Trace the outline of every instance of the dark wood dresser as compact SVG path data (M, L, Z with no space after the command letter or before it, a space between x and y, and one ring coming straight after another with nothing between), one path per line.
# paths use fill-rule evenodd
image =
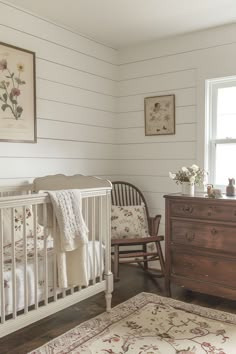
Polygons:
M166 287L170 296L170 286L172 282L182 287L195 291L236 300L236 198L232 197L225 197L218 199L212 199L208 198L203 194L197 194L193 197L179 194L171 194L165 196L166 212L165 216L166 220L165 250L166 256Z

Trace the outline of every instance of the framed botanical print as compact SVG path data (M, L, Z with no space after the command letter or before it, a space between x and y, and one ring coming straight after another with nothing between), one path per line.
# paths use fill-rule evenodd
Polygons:
M35 60L35 53L25 49L20 48L0 42L0 141L11 142L36 142L36 105Z
M144 104L145 104L145 136L154 135L162 135L175 134L175 95L167 95L161 96L149 97L145 98Z

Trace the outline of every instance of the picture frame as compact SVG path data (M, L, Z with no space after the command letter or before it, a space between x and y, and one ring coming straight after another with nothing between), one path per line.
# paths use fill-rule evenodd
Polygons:
M1 42L0 43L0 142L18 142L37 143L36 110L36 86L35 63L35 53L31 51L11 45Z
M175 134L175 95L166 95L150 97L146 97L144 100L145 120L145 136L160 135L168 135Z

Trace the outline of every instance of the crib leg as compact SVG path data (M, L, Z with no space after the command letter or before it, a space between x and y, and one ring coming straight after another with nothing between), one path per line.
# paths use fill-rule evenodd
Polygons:
M111 311L111 304L113 288L113 274L110 272L109 274L105 274L106 286L105 296L106 302L106 311L109 312Z

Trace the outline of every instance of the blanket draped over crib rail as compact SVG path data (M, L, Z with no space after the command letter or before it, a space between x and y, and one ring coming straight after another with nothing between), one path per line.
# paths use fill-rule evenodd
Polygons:
M56 240L57 264L58 274L58 286L61 288L66 288L69 286L79 285L86 286L88 285L87 259L88 255L87 249L88 239L87 235L88 233L88 229L83 218L81 206L81 195L79 190L60 190L56 191L48 191L57 220L56 235L55 234Z

